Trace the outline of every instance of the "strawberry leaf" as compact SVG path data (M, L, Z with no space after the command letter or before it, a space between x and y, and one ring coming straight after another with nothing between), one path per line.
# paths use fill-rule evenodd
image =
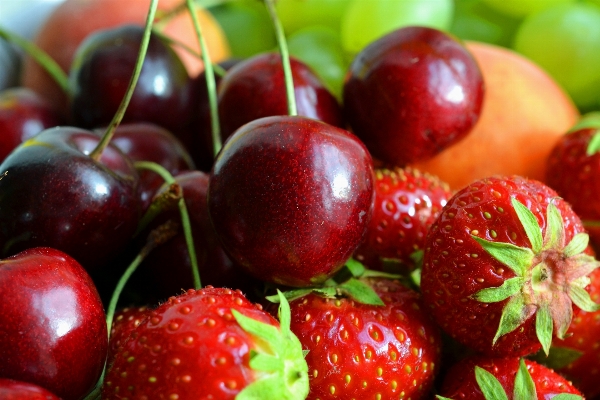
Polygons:
M343 283L338 286L338 290L343 293L347 295L356 301L363 304L383 306L385 305L384 303L374 290L367 284L364 282L354 278L352 278L347 281Z
M586 154L587 156L591 156L600 151L600 130L597 129L596 133L594 134L590 140L586 149Z
M542 248L543 240L540 227L536 217L527 207L514 198L511 198L511 202L531 244L533 252L538 253Z
M562 217L557 207L552 203L550 203L547 208L547 225L546 230L544 236L544 245L543 249L556 248L562 246L564 239L564 230Z
M524 359L520 359L519 368L515 377L514 387L513 392L513 399L533 400L537 400L537 394L534 382L529 372L525 363Z
M486 370L478 366L475 366L475 378L486 400L509 400L502 386L495 376Z
M290 334L291 318L291 311L290 306L287 300L279 289L277 289L277 293L279 298L280 305L278 311L278 316L280 323L280 330L282 336L286 337Z
M588 312L594 312L600 310L600 305L594 302L591 298L588 292L583 288L579 286L575 285L570 285L568 293L569 297L573 302L577 306L581 309Z
M578 395L565 393L562 393L552 397L552 400L583 400L583 397Z
M364 265L358 261L352 258L350 258L350 259L346 261L345 265L350 271L353 277L361 277L364 273L366 269Z
M478 242L482 246L484 250L497 260L507 266L518 276L524 276L528 268L531 264L533 262L534 254L531 249L519 247L509 243L498 242L494 242L472 235L472 238Z
M578 359L583 355L583 352L572 348L564 347L552 346L547 357L543 350L535 354L531 359L550 368L555 370L564 368Z
M498 329L493 340L493 345L502 336L513 331L525 322L535 311L536 306L532 305L526 305L522 295L514 295L507 303L503 309Z
M539 341L542 345L544 351L548 356L552 342L553 326L553 322L549 308L545 305L541 305L536 314L536 335Z
M520 291L525 281L525 279L521 277L516 277L505 280L502 285L498 287L486 288L481 290L473 295L475 299L481 302L488 303L498 302L506 299L512 296Z
M584 252L588 246L589 242L589 235L585 233L577 233L572 239L566 246L563 251L564 256L568 258Z
M438 395L436 395L436 399L441 400L453 400L453 399Z
M279 330L275 326L258 321L252 318L246 316L242 314L238 311L232 308L232 313L234 317L243 330L252 335L262 339L270 343L275 343L280 341L280 334Z
M251 358L249 362L250 367L254 370L259 371L263 371L270 372L282 368L282 362L283 362L281 358L263 353L254 352L254 354Z

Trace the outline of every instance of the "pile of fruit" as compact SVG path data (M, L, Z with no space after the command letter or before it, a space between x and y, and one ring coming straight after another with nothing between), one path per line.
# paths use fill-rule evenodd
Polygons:
M600 399L600 262L595 258L600 246L600 113L600 50L600 7L592 2L516 0L365 1L361 0L131 0L64 0L45 18L32 41L0 25L0 40L23 57L18 84L0 90L0 399L236 399L240 400L303 399ZM554 60L557 45L574 51L568 62ZM584 27L586 39L577 53L569 43L580 38Z

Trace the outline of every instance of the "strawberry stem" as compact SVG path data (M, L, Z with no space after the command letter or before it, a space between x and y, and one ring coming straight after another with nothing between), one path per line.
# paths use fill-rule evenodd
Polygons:
M216 83L212 63L209 55L208 48L204 39L195 9L194 5L192 0L186 0L188 9L194 26L201 51L201 55L205 69L204 70L208 96L211 122L211 128L213 147L213 155L216 157L222 146L220 135L220 128L217 104Z
M67 75L57 63L44 51L32 42L16 34L10 32L0 27L0 38L4 39L8 42L17 45L36 61L53 79L65 94L69 95L70 91L69 80Z
M90 157L95 160L99 160L102 153L112 138L115 130L121 122L131 99L141 72L146 54L152 31L152 27L158 4L158 0L151 0L150 9L147 15L144 31L139 51L134 70L129 82L127 90L117 110L100 141L94 150L90 153Z
M264 0L266 6L271 18L273 24L281 58L283 68L286 91L288 110L288 114L291 116L297 116L297 107L295 97L293 81L288 48L283 28L276 12L273 0Z

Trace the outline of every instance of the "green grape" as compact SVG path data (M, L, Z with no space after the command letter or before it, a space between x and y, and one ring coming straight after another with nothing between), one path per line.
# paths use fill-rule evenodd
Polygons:
M277 13L285 32L289 34L299 29L313 25L321 25L328 26L337 31L340 29L340 21L345 10L351 0L277 0L275 4Z
M329 27L325 26L315 25L297 31L288 37L287 42L290 55L306 63L319 77L325 85L339 100L342 96L342 90L344 77L349 64L342 49L338 32Z
M342 17L341 26L341 37L342 45L349 54L356 54L371 42L398 28L411 25L418 25L431 27L443 30L449 30L452 21L454 6L453 0L368 0L352 0Z
M506 15L519 18L525 17L551 7L561 4L573 3L578 0L481 0L490 7Z
M600 84L600 7L585 3L575 3L566 5L559 5L532 15L525 19L515 35L514 49L537 63L542 67L562 85L581 109L589 108L597 101Z
M485 4L480 0L460 0L455 2L455 6L454 17L450 31L452 33L464 40L471 40L495 44L501 46L508 47L512 44L514 34L522 20L499 13Z
M210 8L209 10L215 17L223 29L231 49L231 53L233 57L244 58L266 51L271 50L276 46L276 42L272 23L267 10L261 2L251 1L233 1L221 5Z

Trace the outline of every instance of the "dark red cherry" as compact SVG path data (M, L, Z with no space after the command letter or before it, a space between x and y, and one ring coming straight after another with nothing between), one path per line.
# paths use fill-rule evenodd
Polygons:
M108 339L104 310L92 280L79 263L65 253L49 248L32 248L0 261L0 319L2 327L0 335L0 377L33 383L46 389L65 400L80 399L92 390L100 376L107 355Z
M99 31L89 37L78 47L70 72L70 77L73 93L70 103L73 123L78 126L86 128L93 128L106 125L110 122L126 92L137 58L143 34L143 27L131 25ZM185 67L175 52L159 37L152 35L148 47L147 53L141 73L126 113L123 122L143 121L157 124L168 129L177 135L179 131L189 128L195 109L195 89Z
M94 270L119 253L129 241L137 226L140 214L138 192L139 177L130 160L117 148L110 144L103 152L99 162L86 155L95 148L100 138L93 132L71 127L56 127L44 131L25 142L12 152L0 166L0 248L4 257L35 246L49 246L65 252L73 257L89 271Z
M414 26L399 29L373 42L359 53L352 62L344 86L343 97L345 117L355 134L362 139L373 156L391 165L403 166L410 163L430 158L463 138L479 119L484 95L484 83L478 64L462 43L448 34L432 28Z
M227 72L219 84L218 97L218 104L221 127L222 139L227 138L237 129L244 124L262 117L281 115L288 115L283 68L280 55L276 53L264 53L252 57L236 64ZM298 115L317 119L338 127L344 127L340 106L335 98L306 64L291 57L290 62L294 86L294 91Z
M30 89L22 87L17 87L4 90L0 92L0 162L5 159L8 154L21 143L48 128L60 125L62 121L60 117L46 101L45 99Z
M124 123L116 128L111 143L120 149L132 162L143 161L153 162L160 165L173 175L177 174L183 171L196 169L193 160L180 140L169 131L155 124L140 122ZM140 186L138 191L140 195L142 210L146 210L157 190L163 185L164 181L158 174L148 170L139 170L140 180ZM104 132L98 130L99 135Z
M57 396L43 388L35 384L17 381L15 380L0 378L0 399L7 400L60 400Z
M303 117L277 116L262 118L244 125L227 141L217 158L209 181L208 200L209 215L219 238L232 259L258 279L290 286L307 286L322 282L333 274L347 261L362 239L372 212L374 193L374 180L372 160L364 145L353 135L347 131L314 119Z

